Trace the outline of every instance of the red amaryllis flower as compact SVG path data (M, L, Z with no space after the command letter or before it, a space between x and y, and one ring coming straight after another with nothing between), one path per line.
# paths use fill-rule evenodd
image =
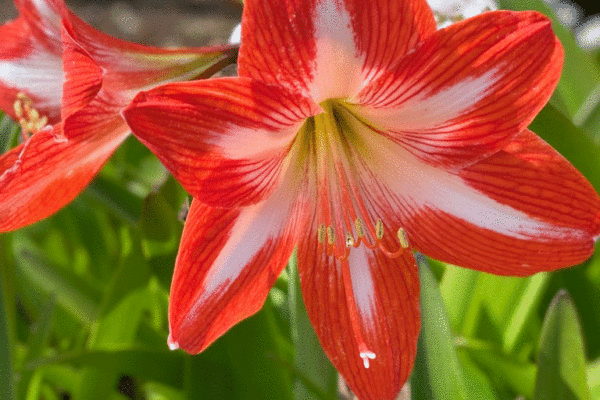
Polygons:
M72 200L94 176L112 153L130 132L119 113L141 89L148 89L160 83L209 76L233 60L236 48L227 48L167 50L133 44L110 37L90 27L69 11L61 0L15 0L16 5L20 13L20 17L0 27L0 107L20 122L24 132L25 142L0 157L0 232L13 230L47 217Z
M326 353L360 399L393 399L409 375L414 361L419 326L419 284L413 249L452 264L499 274L526 275L576 264L588 258L600 229L600 199L583 175L526 127L549 98L559 78L564 53L547 19L536 12L492 12L435 31L434 16L424 0L245 0L238 77L165 85L139 95L123 113L136 136L151 148L194 197L183 234L171 288L169 345L199 353L237 322L256 312L296 246L303 295L309 316Z

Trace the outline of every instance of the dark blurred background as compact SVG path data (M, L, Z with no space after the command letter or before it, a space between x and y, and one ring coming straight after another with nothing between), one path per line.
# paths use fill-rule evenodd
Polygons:
M126 40L160 46L202 46L223 44L228 39L231 32L241 18L242 4L234 0L66 0L67 5L79 16L87 22L105 32ZM12 0L0 0L0 24L17 16Z
M227 40L231 31L241 18L242 4L236 0L66 0L67 4L84 20L108 33L127 40L162 46L199 46L220 44ZM570 21L569 25L574 29L590 16L600 13L600 1L594 0L572 2L568 0L547 0L548 3L564 16L565 21ZM0 23L16 16L12 0L0 0Z

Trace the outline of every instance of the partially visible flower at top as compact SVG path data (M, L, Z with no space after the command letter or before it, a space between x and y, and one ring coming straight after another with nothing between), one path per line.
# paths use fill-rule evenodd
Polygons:
M69 11L61 0L14 0L20 16L0 27L0 108L18 121L23 129L23 143L0 157L0 232L14 230L47 217L71 201L90 181L112 153L129 134L129 130L119 113L141 89L149 89L161 83L207 77L234 61L237 48L232 46L218 48L162 49L130 43L108 36L92 28Z
M497 3L493 0L426 0L432 9L439 27L445 27L452 23L463 19L472 17L487 11L497 10Z
M577 264L590 256L600 231L600 199L588 181L560 155L527 128L554 91L561 72L564 52L547 18L536 12L491 11L437 30L434 15L424 0L245 0L237 77L169 84L139 94L123 113L135 135L160 158L194 198L186 221L172 283L169 308L170 346L197 354L236 323L258 311L295 247L304 299L309 317L326 353L360 400L393 400L412 370L420 324L418 275L413 249L445 262L497 274L524 276Z

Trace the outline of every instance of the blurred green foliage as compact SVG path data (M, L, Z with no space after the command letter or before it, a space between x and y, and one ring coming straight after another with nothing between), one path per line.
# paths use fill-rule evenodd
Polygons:
M143 399L151 400L234 399L305 399L334 400L341 396L337 374L323 353L303 308L294 259L280 278L260 313L236 326L199 356L167 350L167 306L169 286L183 224L177 219L188 196L146 148L130 137L104 167L103 171L76 200L53 217L13 233L0 235L0 399L52 400ZM423 323L415 369L411 379L412 399L469 399L600 400L600 254L577 267L551 274L542 273L528 278L499 277L446 265L420 256ZM557 92L530 127L576 165L600 191L600 54L587 54L576 46L569 31L554 22L566 52L566 64ZM0 150L4 152L18 142L19 130L6 116L0 119ZM540 0L499 1L506 8L537 9L554 17Z

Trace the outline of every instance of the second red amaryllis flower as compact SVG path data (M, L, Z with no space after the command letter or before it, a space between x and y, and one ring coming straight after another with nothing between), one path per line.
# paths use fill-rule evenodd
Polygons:
M0 27L0 108L20 122L25 137L23 143L0 157L0 232L13 230L47 217L71 201L85 187L128 134L129 130L119 113L139 91L170 81L207 77L233 61L236 47L186 49L170 50L138 45L110 37L90 27L69 11L61 0L15 0L20 17Z
M150 147L195 198L186 222L171 289L169 345L195 353L203 350L234 324L258 310L295 247L306 308L326 353L360 399L393 399L409 375L414 361L419 327L419 281L412 249L446 262L498 274L525 275L572 265L589 258L600 229L600 198L582 175L526 127L548 100L559 78L564 53L547 19L538 13L493 12L436 31L433 15L424 0L245 0L238 77L168 85L138 95L124 114L135 135Z

